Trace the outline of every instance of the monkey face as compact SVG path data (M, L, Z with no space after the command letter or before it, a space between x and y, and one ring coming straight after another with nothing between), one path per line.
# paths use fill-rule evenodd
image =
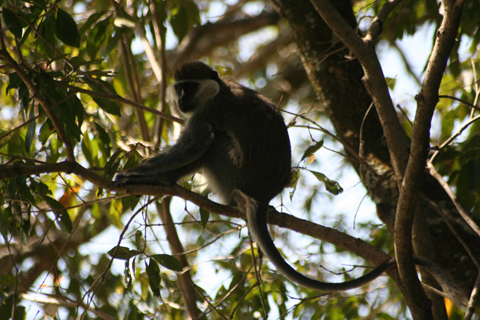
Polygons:
M169 98L169 102L176 106L182 112L186 114L191 113L197 108L203 106L207 101L215 96L220 90L219 84L214 80L185 80L176 82L167 89L167 93Z
M182 82L174 83L173 87L178 98L177 103L180 110L185 113L191 112L195 110L199 103L196 94L200 85L197 81L180 81Z

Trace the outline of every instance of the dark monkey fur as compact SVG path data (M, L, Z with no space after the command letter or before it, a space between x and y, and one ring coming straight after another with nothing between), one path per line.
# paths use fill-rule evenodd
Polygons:
M122 186L134 184L171 185L184 176L200 172L206 177L210 188L224 204L237 204L246 212L249 230L262 251L276 267L278 271L292 281L302 286L321 291L343 291L361 286L376 278L387 269L396 263L392 260L381 265L366 275L352 281L341 283L323 283L300 274L285 261L276 248L268 232L266 219L269 201L278 194L289 184L291 177L291 153L289 137L283 118L273 103L255 91L247 88L229 79L219 77L218 73L202 62L190 62L181 66L174 74L175 82L169 89L172 102L185 114L191 116L176 144L135 168L119 173L116 178L117 185Z

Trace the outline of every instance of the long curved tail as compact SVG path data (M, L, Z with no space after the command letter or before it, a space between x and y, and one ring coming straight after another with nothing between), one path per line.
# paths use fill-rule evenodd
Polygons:
M291 281L308 288L325 292L329 292L344 291L360 287L370 282L379 276L385 271L397 263L392 259L380 265L367 274L354 280L338 283L327 283L312 279L300 273L290 266L284 259L275 246L273 241L269 233L266 220L268 208L268 203L258 203L253 199L249 197L239 190L235 190L232 195L234 199L241 208L245 210L249 231L253 238L260 248L265 256L274 264L278 271Z

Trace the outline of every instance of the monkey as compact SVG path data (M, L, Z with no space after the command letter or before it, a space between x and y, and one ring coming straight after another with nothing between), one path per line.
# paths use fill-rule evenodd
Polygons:
M267 213L270 201L284 189L291 182L291 149L289 135L283 118L275 104L257 92L241 85L229 78L219 76L217 72L203 62L193 61L182 65L174 73L174 83L167 90L170 103L189 118L176 143L145 162L134 168L118 173L115 180L117 186L138 185L171 185L176 183L180 178L200 172L206 177L209 189L218 196L220 202L229 205L238 205L246 214L249 232L261 251L286 278L299 285L312 289L324 292L344 291L362 286L373 280L395 264L395 260L389 260L358 279L339 283L325 283L308 277L300 273L288 264L276 248L267 228Z

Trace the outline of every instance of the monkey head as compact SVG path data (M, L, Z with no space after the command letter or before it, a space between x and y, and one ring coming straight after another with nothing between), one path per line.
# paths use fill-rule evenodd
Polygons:
M221 84L222 83L217 72L202 62L198 61L193 61L185 64L174 73L175 83L168 87L167 92L167 98L170 104L177 108L184 114L189 115L194 112L197 108L202 107L206 102L214 97L219 93Z

